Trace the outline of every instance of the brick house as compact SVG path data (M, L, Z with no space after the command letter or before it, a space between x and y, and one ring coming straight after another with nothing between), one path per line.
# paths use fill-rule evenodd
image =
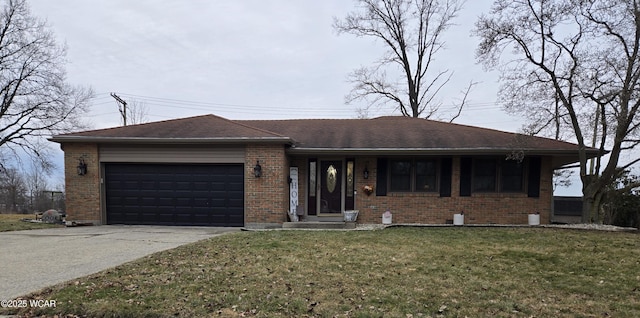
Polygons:
M528 213L539 212L542 223L549 223L553 200L552 177L554 169L578 161L577 145L549 139L443 122L395 116L366 119L233 120L211 115L52 136L50 140L59 143L65 154L65 165L67 220L100 224L139 224L277 227L288 221L288 213L293 207L302 220L335 220L347 210L359 210L358 223L380 223L382 212L392 211L394 223L444 224L450 222L454 214L464 211L466 224L527 224ZM589 157L597 156L597 149L588 149ZM365 187L372 188L371 194L364 192Z

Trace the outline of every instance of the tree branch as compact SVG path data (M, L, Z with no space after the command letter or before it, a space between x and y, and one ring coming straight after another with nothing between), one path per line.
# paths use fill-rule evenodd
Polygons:
M463 0L357 0L363 11L349 13L343 20L334 19L333 27L340 33L348 33L360 37L370 37L382 40L388 52L377 62L376 68L380 72L369 69L366 76L349 76L355 85L345 100L366 99L373 103L384 104L388 102L394 103L404 116L419 117L429 106L433 110L438 108L430 104L443 86L449 82L450 76L445 81L443 77L448 71L436 71L432 79L427 80L435 55L444 46L439 40L461 8ZM401 74L402 80L399 84L391 84L382 79L386 71L396 74ZM376 77L376 81L366 80ZM359 70L353 73L363 73ZM427 117L432 116L432 111Z

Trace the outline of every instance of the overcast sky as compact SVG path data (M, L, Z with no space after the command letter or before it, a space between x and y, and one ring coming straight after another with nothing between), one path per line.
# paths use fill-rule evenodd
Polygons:
M92 119L96 128L118 125L120 118L115 100L108 95L113 91L129 102L143 102L148 109L148 120L153 121L210 113L233 119L312 118L352 118L357 116L356 109L365 103L345 105L344 97L352 87L345 79L350 71L362 65L368 65L382 54L382 44L371 39L336 34L332 27L333 17L340 18L355 9L355 2L343 0L303 1L221 1L199 0L182 1L120 0L31 0L32 14L46 19L60 41L68 45L68 80L72 83L92 86L97 94L93 104ZM477 40L469 35L477 16L489 8L489 1L470 1L455 21L458 25L451 28L444 38L448 49L438 56L433 72L450 69L456 73L440 97L445 108L460 99L461 92L471 80L481 82L470 95L470 103L459 123L516 131L521 125L502 112L496 104L496 74L486 73L475 63L474 52ZM391 109L380 109L370 115L375 116L391 114Z
M345 80L350 71L362 65L368 65L382 55L382 44L371 39L337 34L332 27L333 17L341 18L355 9L355 2L344 0L303 1L277 0L212 1L208 0L171 1L143 0L30 0L32 15L46 19L60 42L68 46L68 81L73 84L91 86L96 93L89 118L95 128L119 126L121 121L116 102L108 93L114 92L130 103L138 102L146 105L148 122L206 114L214 114L231 119L344 118L357 118L356 109L365 106L364 102L346 105L343 98L353 86ZM456 123L466 124L515 132L519 130L523 122L504 113L496 102L498 73L485 71L475 60L474 54L478 39L471 35L473 24L480 14L488 12L492 1L468 1L451 28L445 35L447 50L438 55L433 71L453 70L453 78L439 96L444 109L460 100L462 91L471 80L479 82L469 96L469 103ZM379 109L369 113L371 117L396 114L390 109Z

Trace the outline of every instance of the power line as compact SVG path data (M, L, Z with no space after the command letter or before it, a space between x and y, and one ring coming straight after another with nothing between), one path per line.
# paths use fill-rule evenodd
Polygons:
M169 106L178 108L178 105L186 105L191 107L188 109L203 110L211 110L211 106L217 107L221 106L226 107L231 107L243 109L276 110L297 111L305 110L307 109L302 109L298 106L286 106L278 105L277 107L266 105L237 104L214 102L208 102L179 99L166 98L132 94L126 93L119 93L123 96L142 100L150 104L165 107ZM470 103L465 106L465 110L483 110L500 109L503 107L493 102L480 102L476 103ZM352 112L353 110L345 107L344 112ZM324 109L318 109L319 113ZM455 107L457 105L451 105L451 107ZM249 112L254 113L254 111L250 110Z
M348 107L342 104L330 106L314 105L311 107L289 106L278 106L276 107L264 105L223 103L219 102L208 102L180 99L157 97L125 93L118 93L117 97L122 97L141 101L155 109L149 115L154 117L175 118L171 116L161 115L162 112L158 112L158 108L183 109L188 110L203 111L209 113L221 113L247 115L287 115L296 114L297 117L304 116L325 116L329 113L340 117L349 115L355 117L355 107ZM465 105L463 112L471 113L481 111L486 111L499 110L503 107L495 102L476 102ZM112 97L116 93L100 93L93 99L100 102L92 104L96 107L110 103L104 99ZM126 106L116 99L119 103L119 111L126 125L126 114L123 114L126 110L120 108L120 105ZM448 107L456 107L456 105L445 106ZM387 110L384 114L389 114ZM124 99L120 98L123 103Z
M160 106L167 106L176 107L176 105L187 105L192 107L192 109L205 110L210 110L212 106L216 108L220 106L237 108L245 110L247 109L268 110L275 110L280 111L284 110L289 111L297 111L304 110L297 106L285 106L277 105L279 106L261 105L235 104L212 102L192 101L188 100L164 98L146 96L123 93L119 93L123 96L135 98L146 101L150 104ZM254 110L250 110L246 112L254 113ZM317 110L321 112L321 109ZM347 108L345 111L349 111Z

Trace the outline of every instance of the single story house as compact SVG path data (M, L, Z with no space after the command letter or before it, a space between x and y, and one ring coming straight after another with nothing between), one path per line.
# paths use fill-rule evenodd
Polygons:
M288 211L299 215L302 220L332 220L349 210L359 210L358 223L380 223L383 212L391 211L394 223L449 224L454 215L464 210L465 224L527 224L528 213L540 213L541 223L549 223L553 200L552 176L555 169L578 161L578 146L572 143L482 128L423 119L394 116L364 119L231 120L212 115L194 117L57 135L49 139L60 144L65 156L67 221L101 224L209 225L263 228L280 226L290 218ZM588 156L598 156L597 149L588 149Z

